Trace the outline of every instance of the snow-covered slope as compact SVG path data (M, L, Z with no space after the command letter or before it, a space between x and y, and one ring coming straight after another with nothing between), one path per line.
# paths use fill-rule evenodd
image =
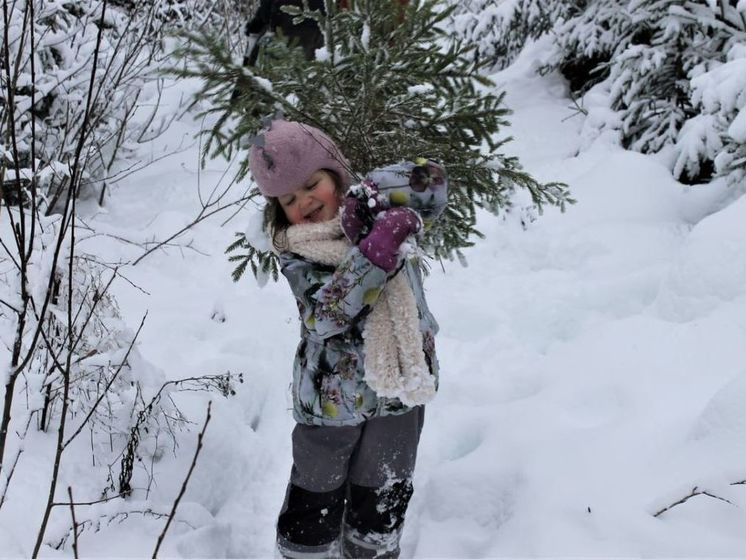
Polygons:
M428 411L403 544L404 558L470 558L516 556L746 556L746 485L734 483L746 480L746 329L746 200L717 182L700 188L682 188L656 159L625 151L603 137L590 141L557 76L536 76L529 51L494 80L508 91L507 103L513 108L510 148L539 179L567 181L578 203L563 214L551 209L533 222L525 211L503 216L480 215L479 225L488 238L467 252L468 268L455 263L433 264L427 296L441 327L438 344L442 373L440 393ZM287 391L298 328L296 307L284 281L259 289L249 276L235 285L223 250L250 219L248 209L222 227L226 214L203 222L165 248L122 272L128 279L114 284L122 315L134 329L147 309L139 353L171 379L230 370L244 375L236 396L226 400L213 396L212 418L194 475L161 553L165 557L272 557L276 517L290 468L290 434L293 424ZM112 193L105 211L89 218L91 226L113 237L93 237L85 247L111 262L137 255L139 249L112 238L163 238L190 221L198 209L197 184L207 193L223 176L226 165L217 159L198 172L198 145L133 174ZM195 424L193 432L180 434L179 455L165 454L157 464L147 505L141 491L129 502L78 511L78 520L146 508L167 514L189 466L209 395L180 395L179 406ZM104 521L80 536L81 557L150 556L164 520L132 513L124 523ZM29 554L37 525L36 516L12 516L13 501L0 512L0 556ZM44 496L44 484L20 481L9 497L38 503ZM196 123L176 123L153 153L194 133ZM49 541L69 530L69 511L58 509L53 518ZM70 454L63 465L66 484L83 466ZM690 495L695 487L717 497L698 495L655 517L657 512ZM75 497L96 499L78 478ZM45 550L45 555L72 555L68 544L64 551Z

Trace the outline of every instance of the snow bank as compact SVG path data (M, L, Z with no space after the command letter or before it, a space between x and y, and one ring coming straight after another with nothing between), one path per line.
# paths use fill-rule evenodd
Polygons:
M664 281L658 301L658 308L662 315L671 320L689 320L711 311L719 305L733 301L746 295L746 261L743 243L746 238L746 197L742 197L727 207L705 218L692 229Z

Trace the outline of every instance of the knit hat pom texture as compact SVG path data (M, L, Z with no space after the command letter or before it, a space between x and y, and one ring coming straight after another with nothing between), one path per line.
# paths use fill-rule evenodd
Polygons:
M322 169L331 170L339 176L344 187L348 187L352 182L352 178L348 170L349 164L331 138L320 130L312 126L292 121L278 120L272 122L268 130L262 133L264 146L252 145L249 156L249 166L253 177L261 193L267 197L279 197L291 193L304 186L313 174Z

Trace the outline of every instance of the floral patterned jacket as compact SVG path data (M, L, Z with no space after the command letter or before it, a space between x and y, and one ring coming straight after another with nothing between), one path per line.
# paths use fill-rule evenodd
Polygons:
M281 270L288 280L297 302L301 320L301 340L295 356L292 390L295 420L302 424L333 426L354 425L373 417L405 413L409 408L396 399L380 398L364 381L363 327L372 304L390 276L367 259L356 247L352 247L341 263L336 268L307 260L296 254L286 252L280 255ZM434 339L438 326L427 305L424 294L422 274L417 259L406 259L400 269L393 273L405 273L417 301L425 357L432 374L438 376L438 362L435 354Z

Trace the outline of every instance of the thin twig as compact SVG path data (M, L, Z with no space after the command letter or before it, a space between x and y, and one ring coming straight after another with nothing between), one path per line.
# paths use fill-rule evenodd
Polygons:
M141 515L144 517L152 517L158 519L165 518L167 514L156 512L149 508L144 510L134 510L121 512L111 515L102 515L95 519L90 519L84 520L79 523L79 531L81 534L87 529L91 529L96 532L100 530L102 522L106 521L107 525L111 525L115 522L121 523L127 520L130 516ZM69 538L70 534L68 533L51 546L58 550L63 548ZM177 521L191 529L196 528L192 525L184 520Z
M74 501L72 492L72 488L68 486L69 503L72 520L73 528L73 551L75 559L79 559L78 548L78 524L76 520L74 506Z
M158 539L157 543L151 559L157 559L157 555L169 527L172 521L175 516L178 505L186 490L188 483L196 464L198 457L203 445L203 438L209 422L211 418L211 401L208 402L207 413L204 425L198 437L197 446L191 465L177 497L173 504L173 506L163 530Z
M20 314L20 310L15 308L15 307L1 298L0 299L0 304L2 304L9 308L12 311L18 314Z
M658 517L675 507L684 503L695 496L703 495L734 505L731 501L713 494L705 490L700 490L696 485L692 490L690 494L669 505L653 514L654 517ZM736 482L740 484L744 482Z
M78 502L73 502L72 499L67 502L58 502L52 503L52 506L90 506L104 503L119 499L123 499L125 495L119 494L117 495L100 499L94 501Z
M211 211L206 212L207 206L200 211L198 215L193 221L182 228L163 241L148 250L136 259L131 265L135 266L150 254L159 248L169 243L176 238L202 221L214 215L243 202L250 197L247 195L224 206L219 206Z
M63 216L68 216L73 227L71 233L71 240L68 285L68 331L72 331L72 321L71 308L73 275L72 268L75 247L74 230L74 223L76 211L75 201L77 181L80 171L80 158L90 122L91 107L97 66L101 48L107 4L107 0L103 0L95 47L93 54L93 61L85 110L72 168L70 185L67 195ZM47 503L32 554L33 559L38 557L46 531L52 508L64 446L63 445L69 400L69 390L72 349L72 338L68 338L71 346L67 356L64 378L64 391L54 464ZM66 224L62 223L60 230L52 269L53 271L65 234ZM48 286L44 309L49 299L50 291ZM34 339L38 339L38 332L41 328L40 324ZM51 286L53 273L51 273L49 286ZM46 313L42 312L42 318Z
M225 226L237 216L246 206L249 202L253 202L258 208L259 206L255 201L256 196L252 195L251 191L242 198L244 200L242 204L240 204L234 213L233 213L221 223L221 227Z
M1 509L6 499L11 481L15 472L21 456L24 450L22 446L17 452L9 471L3 475L6 481L1 494L0 495L0 509ZM19 440L25 440L27 434L31 423L32 414L29 414L22 436L19 434Z
M146 311L136 332L121 362L107 384L105 388L97 400L90 409L88 414L75 431L67 440L63 445L63 450L75 439L82 430L97 409L99 404L109 392L111 386L126 363L129 355L143 327L148 314L148 312Z
M5 205L19 260L17 261L4 242L0 243L20 272L20 297L22 305L17 320L9 373L6 380L2 414L0 421L0 473L2 473L5 460L5 453L12 412L12 405L15 392L15 384L26 361L21 356L25 334L28 304L32 296L29 290L25 240L26 230L23 206L23 190L21 184L20 159L16 135L15 104L14 96L16 90L19 68L15 67L12 79L11 74L9 36L10 14L8 10L9 4L6 0L3 4L3 49L1 62L5 73L7 89L6 93L7 120L17 187L17 195L19 207L19 222L15 221L13 211L9 204ZM23 23L20 31L24 34L30 8L27 3L24 8ZM0 165L0 174L4 182L6 165L4 161ZM0 199L4 198L4 188L0 182ZM18 57L24 49L19 47ZM15 9L15 5L10 5L11 11ZM19 367L21 360L24 364ZM36 139L32 137L32 143Z
M107 263L100 260L91 258L86 256L78 256L79 260L93 263L104 267L112 271L115 276L123 280L131 286L145 295L149 296L152 294L142 287L136 284L120 271L120 267L124 264L122 262L112 263Z
M36 118L31 118L31 180L30 184L31 198L31 207L30 211L31 223L27 252L25 260L30 262L32 254L36 232L38 213L38 197L36 187L37 179L36 175L37 171L36 164ZM36 77L35 60L37 56L35 40L35 23L34 2L29 2L29 11L31 23L29 27L30 39L30 51L31 89L31 107L35 106L36 102Z

